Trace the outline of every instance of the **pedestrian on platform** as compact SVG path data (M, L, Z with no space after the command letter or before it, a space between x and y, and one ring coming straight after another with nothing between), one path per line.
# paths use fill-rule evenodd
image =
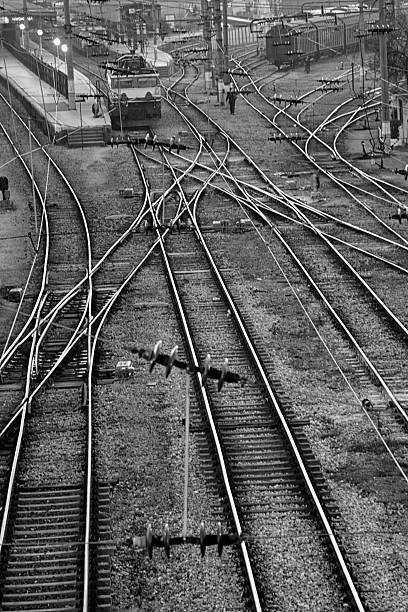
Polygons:
M119 138L117 135L116 140L116 148L120 147L119 146Z
M92 109L93 115L96 119L97 118L101 116L101 107L98 99L95 99L94 103L92 105Z
M114 138L112 137L111 136L110 143L112 150L113 148L114 142Z
M158 138L156 133L153 138L153 141L152 146L154 152L157 145L157 142Z
M407 181L408 175L408 164L406 164L404 169L405 173L405 175L404 180Z
M177 142L177 154L181 153L180 152L181 144L181 139L182 138L178 137Z
M145 142L144 149L148 149L147 148L150 136L150 134L148 131L145 136Z
M230 114L235 114L235 106L237 97L237 93L232 87L228 92L226 97L226 101L229 102L230 112Z
M169 144L169 152L170 154L174 145L175 139L172 135L172 137L170 137Z

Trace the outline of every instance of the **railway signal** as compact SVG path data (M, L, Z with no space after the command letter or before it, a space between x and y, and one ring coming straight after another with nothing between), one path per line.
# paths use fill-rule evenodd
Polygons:
M136 348L138 347L131 348L131 353L138 354L139 358L143 359L149 362L149 372L152 372L156 364L160 365L165 367L166 378L171 374L173 367L190 373L200 373L202 377L202 385L204 386L209 378L218 381L218 391L221 391L225 383L244 384L245 379L237 373L228 370L228 359L225 359L221 368L211 367L211 359L208 354L202 366L197 366L184 361L179 360L177 357L178 346L174 347L169 354L162 353L162 341L158 341L152 349Z
M376 25L368 28L368 30L372 35L376 34L379 35L383 35L388 34L394 31L395 31L395 27L394 27L389 24L378 24Z
M275 133L271 135L273 136L268 137L268 141L276 142L287 141L292 141L297 142L301 140L305 140L306 138L305 136L297 133L293 134L290 133L285 135L279 133Z
M126 544L137 549L147 550L149 558L153 559L153 548L163 548L167 558L170 558L171 548L173 546L191 544L200 547L201 558L205 556L208 547L216 546L219 557L221 557L224 547L240 544L243 538L234 533L228 534L222 532L222 525L218 521L216 533L207 533L204 522L201 522L198 536L190 535L185 537L177 535L171 536L169 525L166 523L161 534L155 534L150 523L147 526L145 535L139 536L132 536L126 540Z
M297 105L298 104L303 104L304 102L303 100L296 98L284 98L280 95L274 94L273 98L273 102L276 103L281 104L281 103ZM267 99L271 99L270 97Z
M236 76L240 76L247 77L248 75L249 74L245 71L237 71L229 69L230 70L224 71L224 74L227 74L235 77Z
M225 545L240 543L241 539L237 534L222 534L221 524L218 524L217 533L208 535L203 522L201 523L199 536L187 536L188 483L189 475L189 432L190 410L190 374L195 372L201 374L201 381L203 388L206 384L208 379L218 380L217 388L219 393L226 382L243 383L242 379L239 374L228 371L228 358L225 359L220 369L211 366L211 358L208 354L201 367L178 359L178 346L173 347L169 354L162 353L162 341L158 340L152 349L132 348L131 352L137 354L141 358L149 362L149 372L153 371L157 364L165 367L165 374L166 378L170 375L173 368L175 367L186 372L186 399L185 422L184 490L183 527L181 536L171 537L169 525L165 524L162 535L155 536L150 522L147 527L145 536L133 537L126 542L131 545L146 549L151 560L154 547L164 548L167 558L169 558L171 546L182 544L199 544L201 556L204 557L207 546L216 545L220 557Z

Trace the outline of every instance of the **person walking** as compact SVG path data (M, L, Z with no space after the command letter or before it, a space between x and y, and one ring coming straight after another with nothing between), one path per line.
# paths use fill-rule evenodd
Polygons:
M235 114L235 106L237 97L237 93L234 89L230 89L227 94L226 99L227 102L229 102L230 112L230 114Z
M149 141L150 137L150 133L148 131L145 136L145 140L144 149L148 149L147 148Z

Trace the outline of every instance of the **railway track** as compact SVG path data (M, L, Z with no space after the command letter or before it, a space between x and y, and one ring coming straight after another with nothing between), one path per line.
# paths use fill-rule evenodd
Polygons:
M92 520L90 510L91 488L87 486L91 465L92 451L87 437L89 423L82 394L88 374L88 349L86 345L78 351L73 361L67 362L68 346L89 315L92 292L89 274L91 262L90 238L83 209L68 181L37 141L38 148L30 154L32 179L39 205L38 246L41 255L36 284L34 279L32 287L38 301L30 318L32 329L24 324L3 352L2 365L2 391L7 390L7 364L13 376L13 365L10 360L18 352L20 344L29 347L22 384L23 394L12 418L3 421L1 436L6 441L8 470L3 474L3 499L0 538L2 558L2 610L39 609L44 606L56 609L87 609L88 591L90 582L89 537ZM66 295L83 279L88 276L88 295L67 299ZM29 148L34 136L26 133L26 124L18 128L20 146ZM63 370L57 370L56 387L51 391L46 390L58 363L63 364ZM55 201L49 202L47 189L50 180ZM66 483L61 487L61 474ZM36 220L36 200L33 205Z
M349 365L352 364L352 369L353 367L356 371L356 375L358 376L360 375L364 377L366 375L362 375L361 372L360 365L356 361L356 357L352 355L348 354L346 360L347 361L348 359ZM314 214L316 215L320 222L325 228L326 229L330 229L332 228L327 228L325 227L329 219L325 214L324 211L322 215L319 219L319 211L316 209L314 209ZM211 219L211 213L208 206L205 207L206 213L204 216L200 217L201 222L205 224L205 222L209 219ZM239 176L237 182L241 184L241 188L243 181L239 179L241 178ZM213 215L213 220L216 218L219 211L216 212L218 213ZM364 380L367 382L369 381L369 376ZM228 235L230 233L228 229L227 228L226 232ZM269 198L271 197L271 193L269 191ZM290 204L290 200L288 198L288 204ZM308 211L311 212L312 208ZM219 186L217 190L220 190ZM357 372L360 372L360 374L357 374ZM227 189L224 191L228 191ZM279 194L279 190L277 190L278 192ZM387 467L387 471L388 473L388 469ZM307 223L306 226L304 227L307 227ZM258 189L258 187L255 188ZM295 203L298 204L298 202ZM370 384L369 382L368 385ZM403 469L402 472L403 474Z
M252 364L248 365L241 351L236 350L237 342L234 329L232 309L219 298L214 299L212 285L209 280L209 265L195 253L195 245L192 230L193 222L186 208L186 202L190 202L190 210L195 202L199 202L197 210L200 225L208 242L214 246L216 260L219 256L223 277L227 279L231 292L240 295L242 277L237 275L231 262L234 258L234 249L243 248L238 246L243 233L253 241L255 236L263 236L264 247L269 247L270 257L280 248L279 263L285 262L286 271L291 274L306 303L315 312L317 322L326 316L320 295L317 299L318 292L308 292L309 279L296 272L293 263L295 258L288 253L291 245L294 253L300 251L302 263L313 271L313 276L319 277L318 285L324 293L329 293L344 310L346 305L339 288L340 284L350 295L350 290L360 296L360 290L355 280L345 280L344 269L339 265L338 276L339 281L336 286L326 281L327 270L323 272L315 263L313 253L329 249L329 245L318 246L317 235L311 234L317 228L326 235L336 234L337 242L333 237L330 241L338 245L340 237L344 238L343 251L361 271L367 270L366 256L350 246L354 235L367 241L365 249L374 252L381 249L381 245L388 244L391 252L390 256L401 269L395 268L395 280L404 274L404 248L399 245L400 238L384 226L379 231L378 222L371 217L369 221L353 211L355 228L347 226L344 219L339 218L315 201L310 203L287 197L285 179L279 178L279 185L272 186L256 169L252 168L245 155L245 150L236 146L223 131L203 115L197 121L192 106L183 104L179 109L188 111L188 120L195 125L203 137L196 146L194 133L184 138L191 149L186 155L174 157L166 151L161 150L144 159L145 169L149 171L149 189L141 189L137 199L138 210L129 222L127 230L123 221L117 227L118 245L114 239L109 243L107 237L101 235L97 243L99 252L93 259L93 267L89 275L95 287L90 320L94 321L92 349L87 347L88 354L93 352L95 359L97 337L103 337L103 324L126 288L131 287L130 278L136 278L137 261L147 254L154 243L158 246L161 235L165 235L165 243L171 245L169 258L174 264L175 276L182 284L188 310L200 344L198 358L201 363L207 352L229 353L232 364L249 372L252 386L248 389L248 397L242 406L241 394L235 389L225 387L221 395L215 395L211 402L215 410L215 417L220 419L217 429L222 433L223 447L232 453L225 460L226 465L233 468L231 474L235 484L233 488L239 493L238 518L246 526L242 531L243 542L248 548L250 558L255 557L255 575L265 576L265 586L260 591L260 601L266 602L270 609L289 609L290 604L296 608L305 593L316 608L320 605L325 605L325 596L332 606L333 599L341 606L344 595L342 582L337 577L333 579L328 575L325 579L325 593L319 601L316 597L313 582L313 572L309 564L310 558L305 556L298 562L306 565L311 578L302 591L296 583L293 595L290 580L281 576L278 571L281 566L274 568L276 580L272 583L270 572L262 569L261 551L266 550L281 550L283 562L291 566L293 555L285 555L282 549L284 538L276 542L276 525L280 510L275 504L276 498L285 508L285 537L295 549L300 537L309 539L320 550L326 546L321 540L321 534L312 517L307 514L310 508L309 502L302 499L297 469L289 466L288 455L283 453L284 444L274 439L276 424L260 407L267 409L267 404L257 384L253 384ZM371 578L365 567L365 561L361 554L366 541L363 536L356 533L357 518L347 514L347 509L329 494L332 484L327 487L327 469L320 470L306 441L308 419L299 418L290 400L282 393L282 389L288 391L270 356L271 336L262 332L262 326L258 326L259 337L256 341L265 363L267 376L276 387L281 409L288 418L289 428L295 432L300 441L301 453L308 459L313 477L319 484L318 491L328 509L328 519L334 533L339 537L340 547L346 552L348 559L346 566L358 580L359 587L365 599L370 602L370 608L381 608L387 600L386 591L380 596L378 587L373 587L376 574ZM327 335L337 356L341 358L341 367L355 387L355 395L350 401L360 405L362 396L370 398L374 406L365 412L379 431L388 429L384 439L393 450L395 456L402 464L403 452L398 457L400 441L406 436L394 412L395 406L387 407L380 388L367 367L362 367L355 350L350 348L346 339L330 321L326 319ZM87 386L83 385L84 379L79 368L66 365L65 373L60 369L61 378L56 381L50 369L47 373L54 378L54 392L56 382L60 385L81 381L75 392L74 403L87 410L93 404L91 375L87 379ZM283 477L286 472L295 484L296 493L290 502L283 493L292 487L282 485L283 490L271 500L265 492L269 485L270 474L265 472L265 464ZM208 434L204 432L204 420L194 400L193 413L193 429L200 437L200 453L209 473L215 461L206 452L206 441ZM38 425L33 428L33 445L47 437L47 420L52 419L44 408L40 395L32 404L32 409L38 411ZM61 417L67 422L67 437L70 427L78 440L83 436L84 424L80 411L74 411L72 423L68 423L70 416L62 403ZM96 377L106 377L106 369L112 370L116 352L102 356L100 370L94 364L90 369ZM215 523L222 516L226 516L226 529L234 529L231 512L214 504L214 518L209 518L210 524L215 530ZM380 459L386 468L386 477L391 483L398 471L398 465L392 462L387 451L382 449ZM253 437L239 435L233 424L242 416L244 431L248 422L253 426L254 414L258 422L251 430ZM55 339L60 339L67 330L70 316L62 307L61 300L54 298L61 307L61 327ZM10 441L6 442L12 446L21 413L17 413L13 422L2 435L3 440L10 435ZM371 256L370 262L374 261L379 273L386 275L391 266ZM251 504L246 491L257 486L263 491L257 496L256 504ZM285 317L284 304L277 302L275 306L275 317L280 323ZM268 442L262 450L256 446L257 432L262 429ZM271 506L275 523L264 523L264 510ZM181 221L180 234L177 226L173 226L171 234L165 229L178 215ZM251 308L242 299L238 307L251 318ZM29 464L36 466L35 458L41 456L33 454L34 460L25 457L24 461L29 474ZM72 449L73 454L84 451L85 444L80 443ZM111 248L116 257L102 260L107 250ZM218 490L213 477L210 473L207 478L212 489ZM76 474L72 469L71 482L81 478L81 468ZM307 534L299 535L299 527L305 523L308 528ZM90 539L86 535L78 540L85 548ZM213 330L207 321L215 319L220 326ZM259 543L257 539L260 533L272 540ZM100 533L106 534L95 516L95 530L100 529ZM386 383L397 388L399 383L390 377ZM185 253L190 253L192 269L188 268ZM243 452L248 461L243 465L238 459ZM47 487L43 487L40 492L45 500L48 494ZM77 293L75 299L81 302L86 294ZM318 353L319 345L315 339L309 338ZM78 492L74 485L69 493L75 498ZM400 404L405 401L404 390L401 386ZM164 200L160 196L164 186L168 193ZM399 488L396 484L393 493L398 501ZM377 420L379 403L381 407L381 424ZM98 490L97 481L93 480L91 489ZM48 364L56 363L57 356L56 352ZM216 255L222 244L224 252L222 256ZM106 564L100 576L107 575L108 571ZM291 243L292 235L302 239ZM198 201L198 195L204 184L205 188ZM252 413L247 412L247 406L253 406ZM55 500L55 518L59 514ZM366 319L371 317L371 310L367 310ZM78 527L81 532L86 533L86 527ZM381 558L376 561L381 572ZM75 500L76 508L81 508L80 502ZM335 268L334 255L330 270ZM43 325L41 318L38 318L39 328ZM296 529L296 540L292 530L293 525ZM164 170L153 171L159 165ZM401 342L401 338L396 338L391 342ZM382 320L380 316L378 320L379 330ZM365 420L358 425L365 428ZM276 442L276 453L271 449ZM195 298L191 300L190 287ZM78 330L77 339L84 330ZM355 328L360 326L356 317ZM91 575L92 588L96 587ZM206 105L201 103L201 108L205 110ZM263 291L260 287L258 294L262 295ZM50 482L55 474L50 473ZM378 232L382 237L373 236ZM374 482L371 490L376 490ZM106 495L108 490L101 488ZM388 197L382 192L384 200ZM281 229L275 233L276 226ZM283 246L285 238L288 245ZM69 340L64 338L65 346ZM366 308L372 308L369 302ZM106 582L105 589L110 590ZM349 232L345 238L344 231ZM301 269L297 263L296 270ZM51 394L51 402L55 400ZM198 158L197 151L202 155ZM54 491L55 499L58 492ZM390 282L390 287L396 283ZM272 207L277 210L271 212ZM197 391L200 386L198 380ZM143 225L146 219L147 226Z
M227 445L231 446L231 457L227 454L220 458L223 466L228 465L227 481L232 479L234 492L238 489L237 498L240 504L240 512L245 516L244 507L248 500L240 497L249 487L254 494L255 484L268 490L282 483L282 490L277 489L278 505L284 506L286 502L292 510L296 502L289 496L286 500L283 491L292 489L287 483L298 483L299 474L295 475L293 467L289 467L290 461L284 450L285 444L282 440L278 441L276 429L277 423L273 415L273 408L269 405L259 406L259 399L266 393L258 389L248 389L251 400L245 397L246 391L241 389L238 397L229 397L226 407L217 400L211 415L217 435L215 445L223 447L224 452ZM201 341L211 346L216 338L223 338L223 343L235 354L237 339L228 339L227 329L232 322L228 321L229 308L222 302L218 305L219 299L209 276L208 261L197 255L197 244L191 233L185 234L182 240L183 248L176 249L176 245L180 238L172 233L165 240L170 242L170 262L180 260L180 264L174 263L174 279L170 283L179 285L179 278L183 279L183 298L183 318L192 319L192 334L194 338L194 345ZM254 454L254 446L249 443L246 447L244 442L252 433L254 441L259 433L261 427L265 440L265 456ZM278 610L280 604L271 602L276 596L277 600L280 595L272 596L273 586L267 589L266 598L270 597L266 604L267 608L274 605ZM250 363L243 362L243 355L239 352L236 358L237 364L244 363L244 372L251 372ZM259 604L259 597L252 586L253 599L257 608ZM207 310L212 321L211 327L212 333L208 334ZM353 584L349 577L353 598L359 599ZM250 564L247 568L250 583L252 584L252 570ZM344 592L338 596L338 607L343 604ZM204 338L199 339L198 327L203 327ZM194 303L196 314L186 315ZM262 509L267 514L273 512L273 503L266 512L264 505ZM243 436L240 430L238 419L242 419ZM248 524L258 523L253 515ZM275 556L263 553L262 558L270 558ZM260 570L260 574L267 575L270 570ZM340 560L346 573L348 574L344 560ZM288 521L296 520L289 512ZM174 301L180 302L181 298L178 294ZM245 464L245 452L248 452L248 457ZM295 493L295 500L299 494L298 489ZM194 351L194 360L199 358ZM286 484L285 479L286 469L288 470ZM217 353L220 347L215 343ZM245 467L239 465L243 460ZM216 324L218 314L220 322ZM277 479L274 483L268 479ZM238 534L241 528L238 522ZM202 355L207 350L202 348ZM272 537L270 530L267 537ZM243 550L244 559L247 551ZM217 306L214 312L214 301ZM330 584L332 577L327 579ZM187 238L189 244L184 244ZM203 311L205 317L203 326ZM254 504L248 504L253 509ZM313 592L312 580L310 586ZM187 283L188 291L184 288ZM159 225L158 218L155 225ZM285 600L285 593L281 596ZM211 403L216 401L211 398ZM234 364L234 358L230 361ZM317 558L321 553L316 554Z

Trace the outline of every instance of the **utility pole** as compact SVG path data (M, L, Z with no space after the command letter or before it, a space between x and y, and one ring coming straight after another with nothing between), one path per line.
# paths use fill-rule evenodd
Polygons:
M223 21L223 48L224 52L223 59L223 66L224 78L223 80L225 85L229 85L230 81L228 71L229 67L228 44L228 23L227 4L227 0L223 0L223 15L222 13Z
M154 55L154 60L156 63L157 59L157 52L158 30L158 26L156 18L156 7L154 1L155 0L152 0L152 6L151 10L152 16L153 41Z
M364 95L365 87L365 34L364 13L363 0L359 0L359 16L360 52L361 59L360 70L360 85L361 91Z
M28 18L28 13L27 0L23 0L23 14L24 22L23 20L24 28L22 34L23 46L26 51L29 52L29 47Z
M212 75L211 71L212 59L212 52L211 29L211 23L208 2L208 0L201 0L201 7L203 23L203 36L205 44L207 48L207 58L205 62L204 69L204 73L205 87L206 91L210 91L212 83Z
M68 96L68 110L76 110L74 77L73 60L72 35L72 28L70 20L70 13L69 0L64 0L65 26L65 33L67 44L66 60L67 72Z
M223 81L222 77L223 65L223 42L221 24L221 13L220 0L214 0L214 20L216 39L216 69L217 91L217 100L223 105L222 95L223 89Z
M379 51L380 59L381 81L381 134L382 138L386 139L390 137L390 120L389 97L388 65L387 50L387 44L388 36L387 32L383 31L378 33L379 39ZM379 0L379 21L380 27L385 27L386 22L385 5L385 0Z

